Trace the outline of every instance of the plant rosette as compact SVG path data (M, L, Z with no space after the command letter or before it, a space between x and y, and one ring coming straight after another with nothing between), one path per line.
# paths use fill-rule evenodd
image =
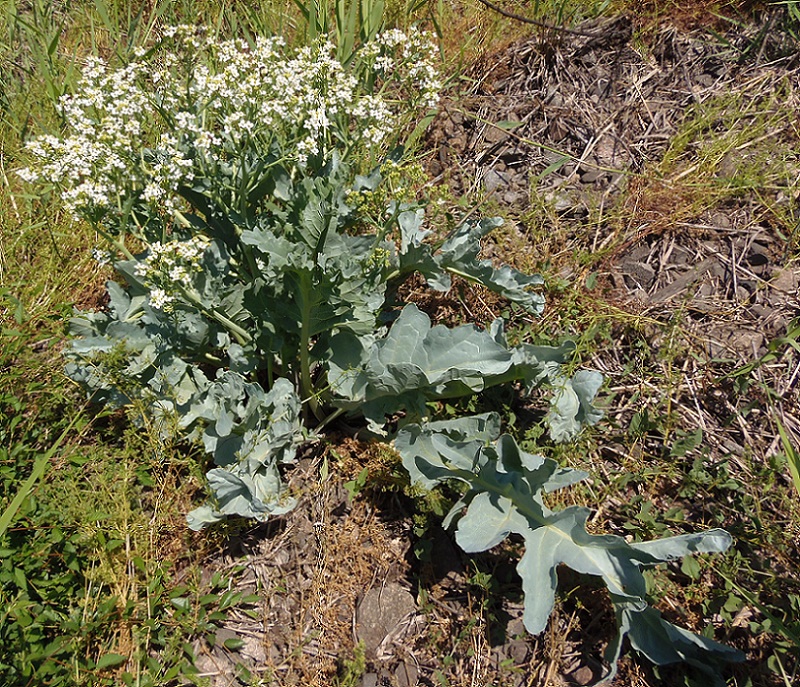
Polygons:
M493 415L438 422L430 416L439 400L475 395L495 385L513 383L549 394L547 422L554 440L569 440L602 417L592 402L603 381L596 371L565 372L575 346L509 345L500 319L487 328L435 325L415 304L398 302L398 286L414 273L422 276L432 290L448 291L453 275L488 288L535 315L542 312L541 278L478 258L482 238L501 223L498 219L466 220L436 242L422 207L378 192L385 172L396 178L403 165L397 134L419 109L434 106L439 88L435 47L423 31L386 31L357 48L344 64L335 58L335 47L326 41L292 51L278 37L213 43L192 27L168 30L160 44L118 69L90 59L76 91L60 101L67 128L63 137L42 136L28 145L34 161L22 176L55 189L68 211L90 222L107 241L110 259L122 282L108 282L109 305L105 311L78 313L72 320L67 372L101 402L142 407L163 432L177 431L202 443L215 464L208 473L209 501L188 515L194 530L234 515L263 520L289 511L296 503L282 476L301 445L343 415L362 419L373 435L393 443L413 481L429 489L443 481L462 482L465 493L447 518L465 552L485 551L515 532L527 547L518 567L523 583L526 628L540 633L553 607L557 566L562 563L605 581L618 616L619 636L606 653L613 675L623 636L656 664L683 660L714 673L718 661L739 659L736 651L672 626L648 605L640 569L692 553L725 550L731 538L719 530L640 544L585 532L586 509L547 510L542 494L573 484L586 476L520 450ZM375 198L387 197L385 205L375 208Z

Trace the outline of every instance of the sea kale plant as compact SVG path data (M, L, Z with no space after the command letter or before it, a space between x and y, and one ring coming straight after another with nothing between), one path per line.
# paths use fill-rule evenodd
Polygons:
M542 631L552 610L560 563L603 580L616 610L620 634L606 652L613 673L623 637L657 664L686 660L707 671L719 660L739 658L737 652L673 626L648 604L642 569L692 553L724 551L731 539L720 529L642 544L586 532L587 509L549 510L544 495L583 480L586 475L520 449L495 414L444 420L437 416L438 401L477 394L494 385L514 383L524 392L549 394L546 419L554 440L568 440L602 417L592 402L603 380L595 371L564 372L574 346L509 345L501 319L487 327L435 325L415 303L403 304L398 286L415 274L436 291L448 291L453 276L485 286L535 315L542 311L541 278L478 258L481 239L501 221L469 219L443 233L427 225L423 206L384 177L403 178L399 132L407 131L416 110L434 107L440 87L434 46L424 32L390 30L363 42L342 63L330 42L292 50L278 37L214 42L192 27L169 30L159 44L119 68L91 58L74 93L61 99L62 136L42 136L30 142L31 165L20 174L53 190L72 214L90 222L104 242L96 254L113 265L120 281L108 283L108 308L72 318L67 372L101 402L140 408L164 432L177 432L202 443L215 464L207 473L208 501L188 514L189 527L199 529L233 515L262 520L292 510L296 498L283 479L299 448L345 418L381 441L392 442L413 482L429 489L442 482L462 482L463 494L446 519L466 553L491 549L513 533L526 545L518 566L525 596L524 624L533 634Z

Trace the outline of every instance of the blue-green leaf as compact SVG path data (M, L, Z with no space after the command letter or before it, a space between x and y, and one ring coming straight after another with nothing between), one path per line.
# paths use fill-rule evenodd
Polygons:
M578 572L599 577L607 587L619 621L619 637L610 644L607 654L613 676L622 638L627 632L633 646L657 664L686 661L713 667L718 660L741 660L740 653L669 624L647 604L645 580L640 569L690 554L725 551L732 539L721 529L632 545L617 535L594 535L585 530L590 510L576 506L552 513L544 504L542 495L584 478L585 474L558 467L554 461L523 452L508 434L491 443L487 440L492 434L480 432L474 438L447 423L404 426L394 443L413 482L429 488L450 478L463 482L468 488L445 522L456 522L456 540L466 552L479 552L494 547L512 533L522 537L526 548L516 567L521 577L525 603L523 620L528 631L539 634L545 627L555 602L558 566L564 564Z
M403 410L413 417L424 415L426 401L474 394L495 385L520 380L533 389L552 379L559 384L559 397L575 403L562 402L557 407L560 414L556 419L575 433L584 422L596 421L599 416L592 406L589 396L594 384L603 378L597 373L577 376L577 391L572 391L571 381L561 375L560 366L575 347L568 343L558 347L529 346L509 347L499 322L486 331L469 324L447 329L444 325L431 326L430 318L413 304L408 304L403 310L385 337L360 339L348 333L336 334L331 340L327 356L331 389L339 398L334 403L349 409L358 409L376 428L383 424L385 416ZM567 396L563 388L568 388L571 396Z
M489 218L481 220L465 222L442 246L436 257L437 262L442 268L476 282L520 305L533 314L541 315L544 305L544 298L539 294L529 291L530 287L542 286L545 280L539 275L527 275L506 265L495 268L491 261L478 259L481 238L495 228L502 225L503 220L499 218Z
M593 406L592 402L603 381L602 375L594 371L580 370L572 379L562 378L557 382L547 419L550 429L550 436L557 441L565 441L573 439L580 430L583 424L594 424L602 418L603 412Z

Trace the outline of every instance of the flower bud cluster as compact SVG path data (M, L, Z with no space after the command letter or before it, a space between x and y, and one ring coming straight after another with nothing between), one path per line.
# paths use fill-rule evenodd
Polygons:
M171 310L177 295L191 287L194 275L203 272L202 263L203 255L210 242L205 236L196 236L186 241L175 240L166 243L156 242L150 244L147 256L136 265L134 272L150 290L149 300L151 307L169 312Z

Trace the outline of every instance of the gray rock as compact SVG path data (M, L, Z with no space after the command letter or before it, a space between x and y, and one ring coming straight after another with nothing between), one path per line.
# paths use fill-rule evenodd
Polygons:
M490 193L497 191L499 189L508 185L508 181L503 173L496 171L493 169L488 169L484 176L483 183L486 191Z
M509 191L503 195L503 201L509 205L514 205L523 202L527 199L525 194L517 192Z
M399 664L395 670L394 677L399 687L416 687L418 683L419 672L416 666L411 662L406 661Z
M580 179L581 183L586 184L591 184L601 179L605 176L606 172L602 170L592 169L581 174Z
M405 589L395 583L390 583L380 587L370 589L364 596L358 607L356 632L359 641L363 641L368 656L374 657L377 649L383 641L407 616L416 612L417 608L414 597Z
M775 291L780 292L788 296L797 296L799 279L798 278L798 273L787 267L783 269L778 270L773 278L770 282L770 288Z
M624 271L638 286L646 289L651 285L655 278L655 272L654 268L645 262L635 261L626 261L622 266Z

